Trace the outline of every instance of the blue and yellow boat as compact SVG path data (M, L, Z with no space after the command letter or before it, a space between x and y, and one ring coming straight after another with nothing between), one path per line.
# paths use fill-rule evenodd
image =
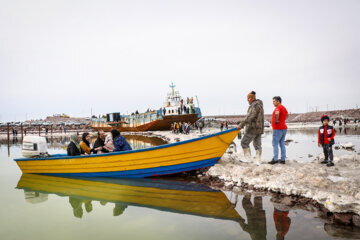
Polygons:
M102 154L79 156L68 156L64 154L59 154L46 158L24 158L14 159L23 173L31 173L51 175L66 176L95 177L109 177L138 178L165 175L194 170L205 167L213 166L222 156L237 135L238 130L235 128L229 130L186 141L163 145L151 148L129 151Z

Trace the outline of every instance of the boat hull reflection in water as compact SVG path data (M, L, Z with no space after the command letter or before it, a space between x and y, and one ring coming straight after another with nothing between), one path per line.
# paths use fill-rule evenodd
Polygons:
M221 219L232 220L239 222L241 218L224 193L210 188L205 185L185 182L159 179L137 179L99 178L76 178L60 177L31 174L23 174L17 185L17 189L23 189L28 196L32 191L34 196L41 194L44 200L44 194L55 194L61 196L69 196L69 201L73 209L75 217L81 217L83 213L82 206L84 203L86 212L92 211L92 205L91 201L98 201L103 205L107 202L115 203L114 215L119 215L125 210L128 205L150 208L171 212L201 216Z

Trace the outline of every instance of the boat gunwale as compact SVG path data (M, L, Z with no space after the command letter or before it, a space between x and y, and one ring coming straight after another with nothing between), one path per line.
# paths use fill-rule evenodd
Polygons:
M220 132L211 134L197 138L173 143L166 144L154 147L142 149L117 152L106 153L100 154L87 155L77 156L68 156L64 154L64 156L44 158L17 158L13 160L15 161L29 161L54 160L83 158L104 157L116 155L131 154L141 152L151 151L159 149L167 148L175 146L193 142L213 137L221 135L232 132L233 131L238 131L236 127L231 129Z

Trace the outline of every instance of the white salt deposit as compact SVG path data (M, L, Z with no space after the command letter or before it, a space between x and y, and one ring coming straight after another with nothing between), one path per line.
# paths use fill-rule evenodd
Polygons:
M239 186L244 182L257 188L265 188L287 194L302 196L313 199L325 205L331 212L354 212L360 215L360 179L359 175L360 165L360 155L347 155L334 158L335 167L327 167L319 163L298 163L294 161L287 162L285 165L279 164L274 165L264 164L257 166L253 164L238 163L232 164L230 160L229 154L225 154L220 161L207 172L208 175L214 176ZM242 158L241 154L238 154L238 159ZM319 158L319 162L323 160L323 158Z
M350 142L346 143L344 143L340 144L341 147L347 149L352 149L356 146L352 143Z

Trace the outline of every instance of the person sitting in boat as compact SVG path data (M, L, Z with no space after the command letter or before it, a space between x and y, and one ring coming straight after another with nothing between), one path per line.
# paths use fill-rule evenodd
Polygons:
M67 148L67 155L70 156L77 156L82 154L83 153L81 148L80 145L80 136L77 134L75 133L70 136L70 142Z
M104 141L106 149L110 151L108 152L113 152L113 151L115 148L113 142L112 135L110 134L108 134L105 139L105 143Z
M84 155L88 155L92 153L91 152L95 153L103 148L101 147L99 147L95 149L90 147L90 142L89 144L90 138L90 134L88 132L84 132L86 133L83 133L82 137L82 141L80 142L80 146L83 151L86 154Z
M103 130L101 130L98 132L98 136L95 142L93 148L95 149L99 149L93 153L97 154L104 153L108 153L109 151L105 146L105 134Z
M121 136L119 131L115 129L114 128L111 132L113 139L114 145L115 147L114 152L125 151L132 150L131 146L129 144L126 139L122 136Z

